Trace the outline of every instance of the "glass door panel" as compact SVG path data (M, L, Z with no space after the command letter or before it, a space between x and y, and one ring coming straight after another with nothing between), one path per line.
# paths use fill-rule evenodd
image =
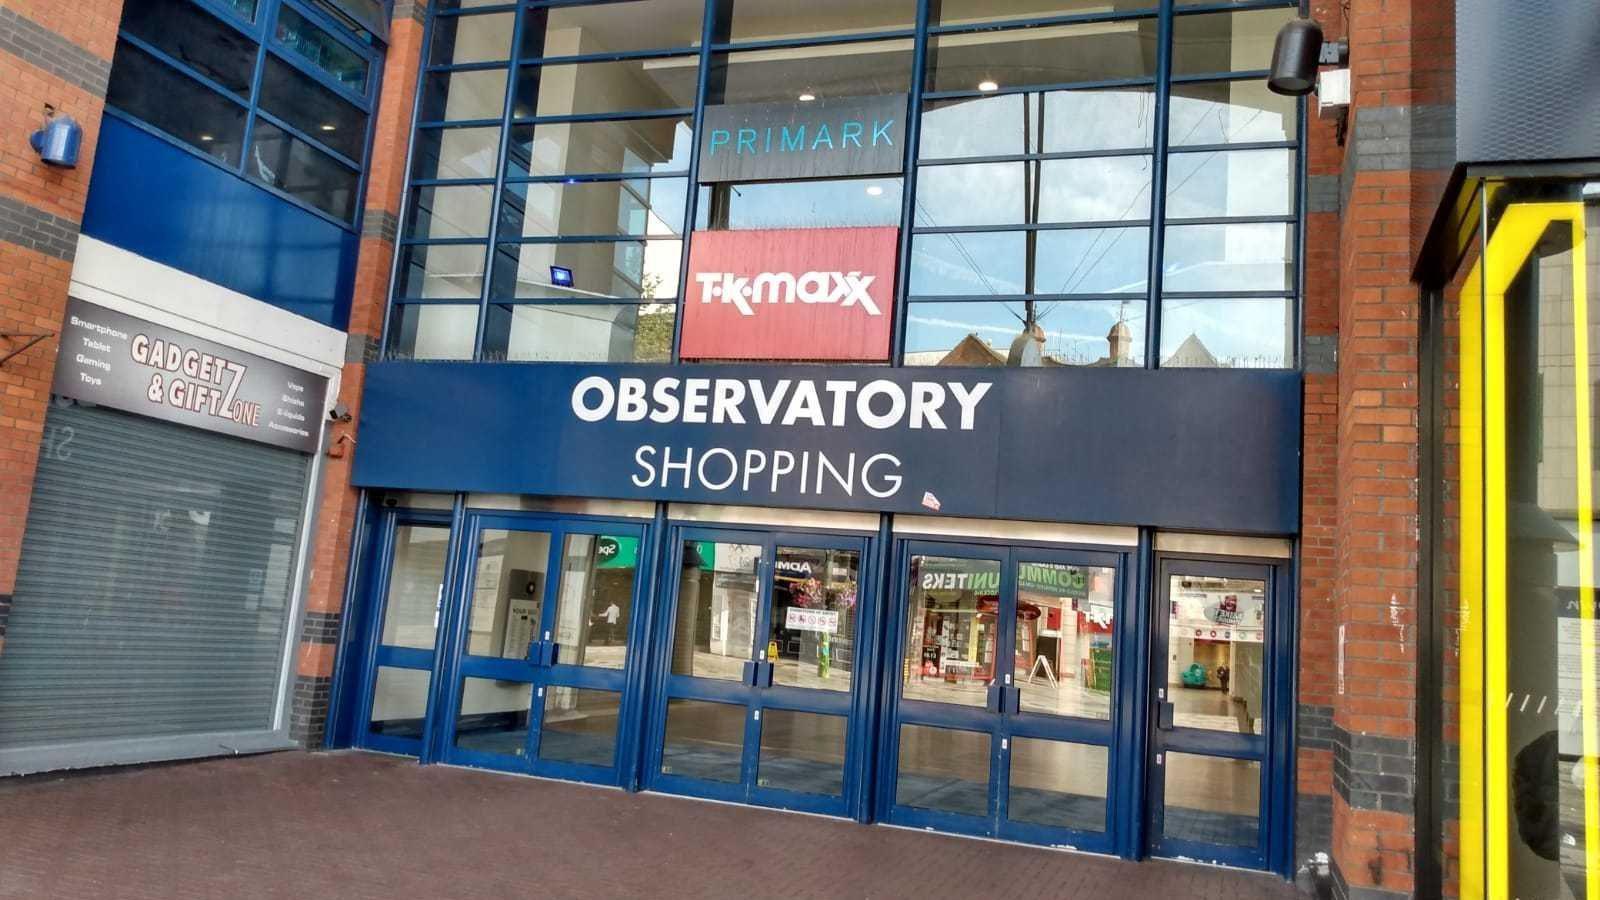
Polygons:
M851 691L860 563L859 551L778 546L776 550L773 581L770 597L768 659L773 665L772 684L822 690Z
M1022 712L1108 720L1110 715L1114 667L1114 633L1117 586L1114 568L1031 562L1024 560L1017 565L1014 672Z
M403 512L385 512L380 520L380 534L385 534L387 566L374 588L379 598L371 681L366 698L365 726L361 744L374 749L422 756L428 728L432 679L450 540L449 526L409 520Z
M1264 735L1262 714L1266 584L1264 580L1181 574L1169 576L1167 688L1175 727L1252 735Z
M533 697L533 684L478 678L464 678L457 707L453 744L457 748L478 752L520 757L525 755L529 735L530 709Z
M1107 830L1107 792L1109 781L1109 751L1107 747L1015 736L1010 742L1007 816L1010 821L1085 832L1103 832Z
M745 678L745 664L754 658L763 547L759 544L688 540L684 542L670 668L674 675L738 682Z
M467 655L472 656L522 660L527 658L541 624L550 552L550 535L546 532L487 528L479 532L474 559L471 601L468 611Z
M900 806L972 816L988 816L991 810L990 801L991 764L993 736L989 733L907 724L900 727L895 802Z
M554 636L560 647L558 658L560 664L619 670L626 667L628 635L632 617L640 539L635 536L569 533L565 536L561 578L556 600L557 606Z
M997 560L919 554L910 557L909 595L901 671L902 699L987 708L997 653L997 624L1002 562Z
M844 786L848 720L844 717L768 707L764 709L761 724L757 784L761 787L814 795L841 796Z
M376 669L368 730L369 735L420 741L424 735L425 719L431 675L429 670L381 666Z
M677 698L668 701L661 767L662 773L709 781L738 783L743 777L747 706Z
M539 759L552 762L608 767L614 766L620 722L621 694L615 691L593 690L556 685L546 688L538 752Z
M1261 765L1258 761L1172 752L1166 755L1164 782L1165 807L1163 821L1163 837L1199 843L1254 848L1258 842L1261 793Z
M435 646L449 537L449 527L402 524L394 528L393 551L384 604L380 644L384 646L419 649L431 653Z

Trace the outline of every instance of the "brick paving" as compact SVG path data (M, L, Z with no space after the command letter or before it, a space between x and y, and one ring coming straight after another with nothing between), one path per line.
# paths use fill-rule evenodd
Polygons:
M162 898L404 898L614 897L693 898L899 898L968 900L1049 898L1212 898L1238 900L1298 897L1293 888L1274 876L1158 861L1139 863L757 809L436 766L369 753L289 753L73 775L0 780L0 898Z

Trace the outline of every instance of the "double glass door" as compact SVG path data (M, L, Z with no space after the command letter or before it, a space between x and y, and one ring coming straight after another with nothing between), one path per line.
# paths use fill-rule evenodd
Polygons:
M364 671L360 721L366 724L358 742L363 746L388 752L421 755L430 727L430 696L450 552L451 527L449 513L411 512L385 512L379 517L373 546L378 550L374 596L379 599L367 649L369 656Z
M858 689L871 670L868 622L872 622L866 537L681 528L676 531L667 579L671 600L664 613L651 732L655 735L648 759L646 784L653 789L839 815L848 814L859 787L857 717Z
M1152 853L1258 868L1265 867L1272 851L1268 830L1263 828L1272 760L1275 657L1277 617L1273 609L1274 566L1165 558L1158 569L1157 614L1153 620L1153 719L1149 789L1149 842Z
M1112 850L1110 798L1120 765L1113 752L1117 703L1118 613L1123 605L1121 554L909 542L899 551L900 610L897 623L894 703L880 804L894 823L1105 851Z
M451 611L452 658L458 660L449 678L454 687L444 702L445 741L444 761L606 783L620 783L625 691L645 543L643 526L623 521L532 520L519 516L474 515L469 517L460 598Z

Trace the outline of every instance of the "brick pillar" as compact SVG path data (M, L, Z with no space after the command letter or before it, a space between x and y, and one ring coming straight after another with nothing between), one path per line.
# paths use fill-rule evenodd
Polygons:
M121 0L79 0L70 4L51 0L0 0L0 195L0 358L9 355L40 333L48 336L0 365L0 648L14 588L36 464L44 436L44 424L77 236L83 212L121 9ZM85 129L80 157L75 169L45 167L28 143L28 136L44 123L47 106L72 117Z
M345 365L342 371L339 399L356 419L331 427L329 458L324 460L304 624L300 638L291 715L291 735L306 748L323 744L335 656L359 494L349 483L366 365L376 359L397 235L415 88L422 54L421 44L426 6L421 2L396 0L371 153L361 246L354 289Z
M1353 0L1349 9L1353 102L1343 169L1338 332L1336 538L1332 613L1336 658L1333 698L1333 861L1340 896L1371 898L1408 895L1415 888L1414 797L1418 777L1415 719L1418 577L1418 466L1420 298L1408 276L1444 182L1453 153L1453 5L1427 0Z

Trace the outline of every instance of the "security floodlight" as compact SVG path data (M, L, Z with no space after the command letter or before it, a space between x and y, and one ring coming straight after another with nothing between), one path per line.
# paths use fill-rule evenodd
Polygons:
M1276 37L1268 82L1269 89L1275 93L1292 96L1303 96L1312 92L1316 85L1318 63L1323 40L1322 29L1316 21L1308 18L1296 18L1285 24Z

